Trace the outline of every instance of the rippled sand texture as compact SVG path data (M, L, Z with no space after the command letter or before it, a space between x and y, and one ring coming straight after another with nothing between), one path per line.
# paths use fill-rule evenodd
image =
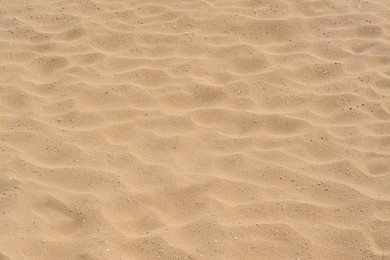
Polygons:
M169 1L154 0L124 1L86 0L52 1L0 0L0 259L390 259L390 2L386 0L359 0Z

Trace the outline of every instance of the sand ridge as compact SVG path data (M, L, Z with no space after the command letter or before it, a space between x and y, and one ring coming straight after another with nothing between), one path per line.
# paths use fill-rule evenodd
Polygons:
M386 0L293 0L235 1L226 0L162 1L77 0L73 1L36 0L0 0L0 259L390 259L390 3Z

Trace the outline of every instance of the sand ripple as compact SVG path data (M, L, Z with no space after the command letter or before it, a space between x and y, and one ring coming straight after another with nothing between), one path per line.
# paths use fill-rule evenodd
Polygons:
M116 1L42 1L0 0L0 190L0 259L390 259L390 3L384 0L270 1Z

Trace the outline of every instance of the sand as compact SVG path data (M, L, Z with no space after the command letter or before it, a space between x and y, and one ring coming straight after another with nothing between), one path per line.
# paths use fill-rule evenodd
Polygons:
M60 1L42 0L0 0L0 259L378 259L390 259L390 0L277 0L250 1L228 0L180 1L144 0L131 1L79 0Z

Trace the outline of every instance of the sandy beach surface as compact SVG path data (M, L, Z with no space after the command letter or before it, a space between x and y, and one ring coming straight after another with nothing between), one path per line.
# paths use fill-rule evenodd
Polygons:
M390 0L193 0L188 1L138 0L0 0L0 259L222 259L354 259L390 259Z

